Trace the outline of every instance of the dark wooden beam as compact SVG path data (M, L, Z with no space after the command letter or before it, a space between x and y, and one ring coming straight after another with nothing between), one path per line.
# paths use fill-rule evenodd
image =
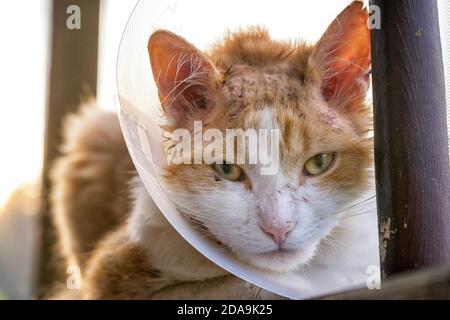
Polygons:
M447 300L450 299L450 267L435 268L419 271L409 272L399 275L394 275L388 280L384 281L380 290L363 288L340 293L320 298L326 300L365 300L380 299L384 300L401 299L443 299Z
M55 236L50 217L51 210L48 196L51 188L48 178L48 173L53 161L59 154L58 150L61 143L61 123L64 116L68 113L76 110L83 94L90 94L95 95L97 79L98 39L99 13L99 0L54 0L52 11L51 63L50 70L49 94L46 118L45 147L44 158L42 200L42 243L40 257L40 267L37 296L45 295L51 287L56 275ZM66 11L71 4L80 7L81 29L69 29L66 22L70 15Z
M381 10L381 29L372 29L372 59L376 174L380 232L380 250L383 276L414 269L441 265L450 263L450 179L444 79L437 4L435 0L397 0L393 1L371 0L371 4L379 6Z

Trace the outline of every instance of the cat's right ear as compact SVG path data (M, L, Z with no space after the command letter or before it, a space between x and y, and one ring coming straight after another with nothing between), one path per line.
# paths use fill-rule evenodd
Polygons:
M213 83L219 79L219 75L214 66L204 54L184 39L169 31L161 30L152 34L148 43L148 51L154 79L156 83L162 106L168 117L174 119L179 125L192 116L194 112L207 108L207 92L212 87Z

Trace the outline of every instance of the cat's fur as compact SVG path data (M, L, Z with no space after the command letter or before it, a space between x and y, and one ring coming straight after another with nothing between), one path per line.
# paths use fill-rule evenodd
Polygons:
M366 26L367 14L360 2L353 2L331 25L319 43L314 46L274 41L262 29L252 29L232 34L205 55L180 37L165 31L156 32L149 41L149 52L155 79L166 116L173 121L165 129L185 128L192 131L192 120L202 120L205 128L277 128L281 130L280 171L274 176L260 176L258 166L242 165L246 175L245 182L220 179L208 165L168 165L163 180L166 192L178 206L182 214L201 226L207 235L219 241L240 259L257 267L279 272L288 272L308 263L326 264L331 259L327 240L332 236L343 248L341 260L364 259L364 247L351 236L363 237L371 220L363 216L356 219L344 219L347 207L368 187L371 167L371 142L367 135L370 125L370 109L364 102L370 56L368 31ZM83 266L83 298L119 299L182 298L268 298L276 296L229 274L197 252L167 223L137 178L133 184L134 205L129 214L130 203L128 199L132 168L117 120L109 113L85 110L81 116L74 116L67 128L65 153L53 171L55 216L65 253L70 262ZM323 151L337 152L337 158L329 172L317 177L303 176L303 165L307 159ZM260 228L260 223L270 223L278 226L293 221L296 225L288 235L281 252L270 236Z

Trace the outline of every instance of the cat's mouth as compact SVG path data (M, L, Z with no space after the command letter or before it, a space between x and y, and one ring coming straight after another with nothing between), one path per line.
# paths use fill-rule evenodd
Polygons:
M260 269L281 273L291 272L308 263L313 259L317 250L317 243L311 243L310 245L299 248L279 248L268 251L256 253L245 253L243 252L237 254L248 263Z
M272 256L280 254L286 254L284 255L293 254L297 252L298 252L298 250L282 248L283 247L272 250L261 253L263 255Z

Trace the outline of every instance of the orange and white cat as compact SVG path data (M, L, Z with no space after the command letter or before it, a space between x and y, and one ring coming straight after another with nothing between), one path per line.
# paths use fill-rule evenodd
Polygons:
M162 182L165 190L183 216L197 224L206 235L216 240L241 260L255 267L286 274L304 266L327 265L340 259L345 264L368 261L375 255L370 244L378 239L369 229L374 227L374 215L347 216L349 207L370 186L372 161L372 142L370 138L371 110L365 103L370 59L369 31L367 25L368 14L361 2L354 1L331 24L317 44L310 46L300 42L283 42L272 40L266 31L256 28L231 34L207 52L202 52L184 39L170 32L161 30L151 36L148 45L149 56L163 111L172 124L164 129L170 132L180 127L192 132L194 120L202 121L204 128L216 128L223 132L228 128L277 128L281 133L278 173L271 175L261 175L258 165L215 164L167 165ZM276 296L225 272L201 255L184 240L164 218L137 177L127 153L118 122L113 114L85 108L81 113L68 118L64 154L53 170L55 221L60 235L62 248L69 263L82 266L82 297L90 299L225 298L272 298ZM337 253L333 243L342 249Z

